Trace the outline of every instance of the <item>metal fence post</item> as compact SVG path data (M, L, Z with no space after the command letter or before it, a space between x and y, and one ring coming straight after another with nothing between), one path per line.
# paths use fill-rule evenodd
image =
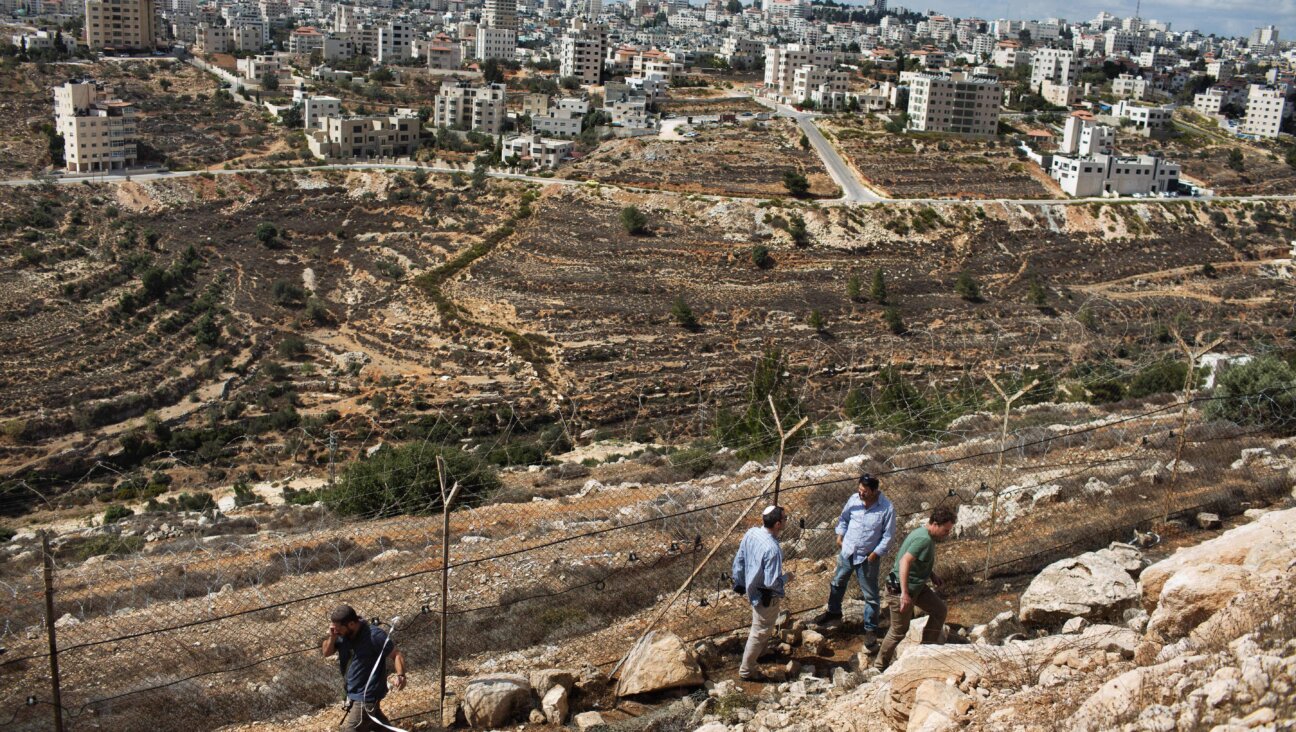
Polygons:
M437 455L436 462L442 505L443 520L441 590L441 616L439 646L439 660L440 664L438 713L439 721L444 725L444 704L446 693L447 658L446 654L447 642L449 551L450 525L450 508L460 488L457 480L447 495L445 476L446 468L442 456Z
M46 626L49 650L54 728L56 732L64 732L62 712L60 678L58 659L58 650L56 637L53 576L53 560L50 547L49 532L45 530L42 534L42 549Z

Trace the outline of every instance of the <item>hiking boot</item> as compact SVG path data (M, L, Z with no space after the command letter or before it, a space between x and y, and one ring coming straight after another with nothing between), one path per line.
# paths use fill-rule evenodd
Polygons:
M812 622L818 625L824 625L836 621L840 621L842 618L842 613L826 611L813 618Z
M746 682L757 683L765 683L772 680L761 670L757 669L746 675L739 674L739 679Z

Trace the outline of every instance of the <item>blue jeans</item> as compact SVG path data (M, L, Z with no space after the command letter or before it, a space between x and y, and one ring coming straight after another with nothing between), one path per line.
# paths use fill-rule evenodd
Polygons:
M876 631L880 610L879 573L882 562L881 557L875 562L864 561L862 564L852 565L848 559L839 553L837 559L837 567L830 585L830 593L828 603L828 612L841 614L843 601L851 574L854 574L860 586L862 596L865 603L864 622L865 631Z

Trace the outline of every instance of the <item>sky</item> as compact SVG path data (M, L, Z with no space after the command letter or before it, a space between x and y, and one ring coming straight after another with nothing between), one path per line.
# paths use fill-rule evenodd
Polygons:
M1144 18L1171 22L1174 32L1195 29L1207 34L1212 33L1231 36L1248 35L1254 28L1271 24L1277 25L1281 40L1296 40L1296 0L1143 0L1139 15ZM963 17L973 16L989 20L1004 17L1018 19L1042 19L1048 17L1060 17L1072 22L1090 20L1102 9L1119 17L1134 16L1136 0L995 0L889 0L889 5L899 5L918 12L934 10L950 16Z

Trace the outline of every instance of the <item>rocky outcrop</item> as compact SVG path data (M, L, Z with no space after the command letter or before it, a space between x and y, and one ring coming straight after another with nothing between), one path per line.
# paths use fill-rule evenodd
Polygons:
M620 670L620 675L616 690L616 696L627 696L680 687L698 686L704 682L704 675L695 655L678 636L666 632L654 631L643 638L630 652Z
M480 728L498 728L531 708L531 685L526 677L515 674L492 674L471 679L463 691L461 704L466 721L470 726Z
M1213 564L1187 566L1169 578L1162 586L1155 611L1150 616L1147 631L1152 640L1163 643L1170 642L1183 637L1222 608L1233 596L1249 588L1253 572L1241 566Z
M954 728L974 705L973 699L950 683L929 679L920 684L915 693L914 703L908 721L907 732L933 732Z
M1136 570L1138 563L1132 561L1127 545L1119 545L1120 549L1108 549L1058 561L1044 568L1031 583L1021 597L1019 617L1024 624L1048 626L1060 625L1073 617L1082 617L1094 621L1119 619L1123 610L1133 606L1138 598L1137 586L1129 570L1132 563Z
M561 725L565 723L569 710L568 689L561 685L554 685L543 697L541 703L541 710L546 720L552 725Z

